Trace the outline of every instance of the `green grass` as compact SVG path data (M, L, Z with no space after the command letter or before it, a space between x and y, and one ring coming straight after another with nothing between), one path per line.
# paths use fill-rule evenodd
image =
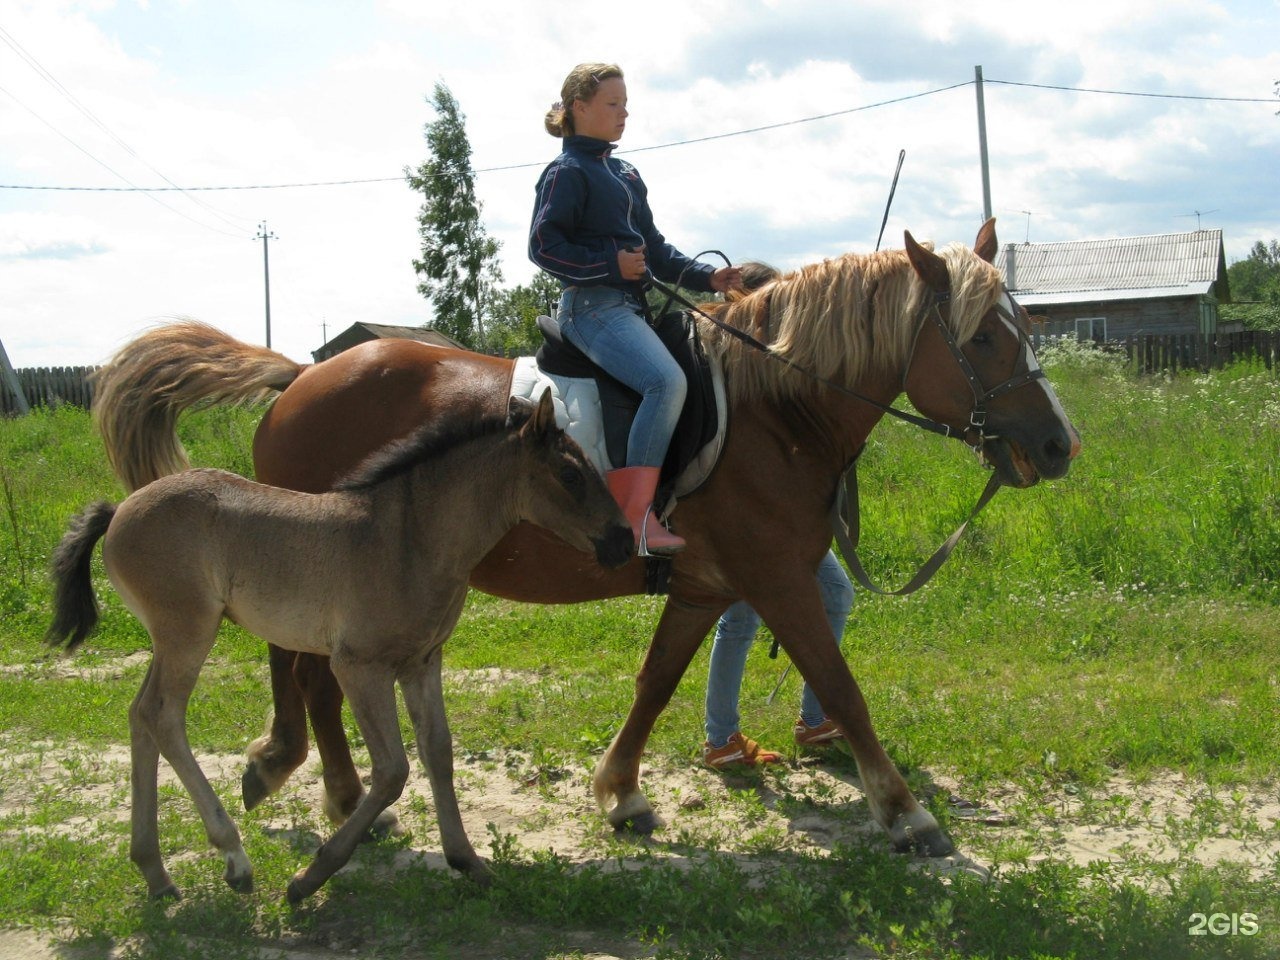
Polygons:
M776 956L781 942L790 956L997 957L1270 957L1280 952L1280 863L1200 865L1196 851L1223 834L1273 841L1280 826L1249 815L1234 796L1275 793L1280 747L1280 624L1280 380L1260 367L1238 366L1207 376L1134 380L1105 356L1061 349L1045 362L1083 438L1084 452L1064 481L1000 493L929 588L906 600L859 596L843 646L888 749L919 791L944 774L975 797L1015 794L1016 830L950 821L959 845L1000 864L990 878L933 875L874 841L836 846L828 857L797 852L768 830L752 836L749 865L725 838L756 822L768 797L790 810L835 810L823 797L788 796L785 776L749 779L712 797L717 827L672 838L683 858L614 842L598 818L599 858L578 865L500 832L471 839L491 850L498 881L488 893L424 864L378 872L415 845L402 839L367 848L311 902L294 912L281 905L285 884L329 829L317 812L282 798L292 830L267 829L268 813L237 814L259 884L249 898L225 891L196 817L178 790L162 808L163 847L187 899L173 907L150 906L128 856L127 783L106 783L93 755L128 743L126 712L146 662L120 658L148 649L146 636L94 569L105 620L75 663L105 668L93 676L60 674L39 641L48 620L47 558L70 516L93 498L120 498L86 413L66 407L0 423L0 757L19 758L0 768L0 926L46 928L57 938L119 944L127 957L257 957L259 948L282 943L376 956L544 956L589 953L574 930L622 953L642 946L657 956ZM520 684L450 689L450 720L459 754L505 758L582 781L622 719L661 601L644 597L573 607L531 607L474 594L445 655L450 671L500 666L520 674ZM967 513L984 479L964 449L887 422L874 434L861 467L864 561L877 579L900 584ZM227 626L190 708L190 732L197 750L237 754L258 734L270 703L262 642ZM1077 866L1058 854L1056 832L1074 823L1156 823L1172 854ZM250 472L249 447L260 410L210 410L186 418L181 433L194 462ZM766 744L788 744L800 684L793 671L773 705L765 702L784 668L756 645L743 692L744 728ZM655 729L648 753L655 767L688 765L700 741L705 647ZM1110 786L1116 776L1140 785L1176 773L1203 787L1190 816L1173 822ZM1192 914L1255 912L1262 928L1256 936L1189 936ZM28 796L44 750L65 767L49 787ZM425 805L401 800L427 849L436 844ZM56 828L84 820L74 838Z

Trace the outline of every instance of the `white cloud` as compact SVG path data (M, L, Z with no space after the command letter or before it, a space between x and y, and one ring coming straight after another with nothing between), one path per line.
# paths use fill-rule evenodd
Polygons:
M559 147L540 126L568 68L582 59L617 60L627 72L633 114L622 149L669 143L858 108L952 84L969 84L945 93L755 134L636 153L664 234L690 254L708 246L789 266L874 244L899 148L908 153L884 242L898 245L904 227L940 242L973 239L981 208L972 66L982 64L988 80L1266 99L1280 73L1280 17L1273 2L1223 5L1202 0L1079 1L1026 15L1025 3L765 2L650 3L641 11L591 2L426 4L402 0L324 6L291 1L148 3L0 0L0 25L137 154L129 154L16 55L1 59L0 121L0 183L119 186L121 182L23 108L28 108L135 184L162 182L148 164L182 185L232 185L394 177L425 158L426 99L437 79L447 83L465 111L476 168L531 164L477 177L488 230L502 242L507 281L524 283L533 272L523 253L535 178ZM359 319L415 324L428 318L409 263L417 249L416 198L401 182L353 186L155 195L0 190L0 335L18 366L95 362L159 317L191 313L247 339L263 339L262 246L252 240L261 219L279 236L271 250L273 345L301 361L329 334ZM1005 240L1023 239L1043 240L1189 229L1193 210L1216 210L1203 225L1224 227L1230 257L1244 256L1255 240L1280 236L1280 121L1272 104L1219 104L1062 92L988 82L986 93L994 203Z

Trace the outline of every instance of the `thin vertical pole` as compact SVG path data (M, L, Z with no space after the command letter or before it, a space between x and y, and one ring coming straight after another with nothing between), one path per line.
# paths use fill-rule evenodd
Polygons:
M980 159L983 195L983 218L984 222L992 217L992 209L986 126L982 67L978 65L975 69L975 80L979 134Z
M259 233L255 239L261 239L263 243L265 314L265 344L269 349L271 346L271 320L270 297L268 240L277 238L273 233L268 232L265 221L259 225Z
M15 370L10 362L2 342L0 342L0 372L3 376L4 383L13 394L15 398L14 402L16 411L20 414L27 414L30 410L23 388Z

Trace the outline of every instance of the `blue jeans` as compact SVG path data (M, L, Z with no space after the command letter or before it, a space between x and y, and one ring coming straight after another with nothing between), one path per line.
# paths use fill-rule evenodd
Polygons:
M609 374L642 396L628 439L626 467L661 467L685 401L687 387L683 372L663 343L644 320L639 299L614 287L567 287L561 296L558 321L563 336Z
M749 649L761 622L759 615L744 601L739 601L729 608L718 622L711 655L705 706L706 739L714 746L723 746L731 734L739 730L739 695ZM847 574L833 553L829 550L817 569L818 583L824 608L837 643L842 642L845 625L852 606L854 591ZM808 726L816 726L825 719L825 711L806 682L802 692L800 717Z

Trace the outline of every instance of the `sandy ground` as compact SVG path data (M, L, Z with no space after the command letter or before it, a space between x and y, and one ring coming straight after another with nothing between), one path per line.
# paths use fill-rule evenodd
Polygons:
M1235 860L1259 871L1280 855L1280 802L1275 789L1213 789L1172 774L1137 783L1121 778L1088 790L1049 786L1036 797L1013 787L959 802L960 787L946 776L935 775L934 787L957 802L953 812L968 821L955 830L964 853L923 867L943 873L960 870L985 875L998 860L1004 870L1050 857L1085 864L1103 859L1120 865L1178 859L1209 864ZM771 767L765 775L726 776L674 761L641 770L649 797L667 824L644 853L687 863L691 848L729 852L748 869L767 867L767 850L827 851L851 839L884 844L883 833L869 820L858 781L849 763L831 764L810 758L796 764ZM610 861L618 853L611 832L592 801L586 770L538 769L529 757L498 753L457 757L456 782L469 835L482 856L489 856L490 823L500 835L515 835L525 850L550 850L571 862ZM0 816L30 814L47 798L68 790L94 813L28 829L87 836L108 820L127 822L129 759L126 745L90 752L63 744L30 744L0 736ZM412 843L398 859L447 870L431 818L430 789L416 762L414 774L398 807L412 834ZM113 954L73 949L27 931L0 931L0 957L12 960L98 960ZM266 829L293 830L289 807L319 810L320 790L314 764L308 764L293 778L277 800L269 801ZM203 769L224 796L237 796L242 756L200 754ZM578 956L600 959L646 955L639 945L617 944L598 954L586 933ZM301 960L338 955L309 946L263 954ZM454 682L503 683L512 678L490 671ZM90 669L112 677L135 665L132 659ZM207 859L210 872L222 869L211 849L190 853ZM177 783L172 772L162 763L162 782ZM48 669L75 670L66 663Z

